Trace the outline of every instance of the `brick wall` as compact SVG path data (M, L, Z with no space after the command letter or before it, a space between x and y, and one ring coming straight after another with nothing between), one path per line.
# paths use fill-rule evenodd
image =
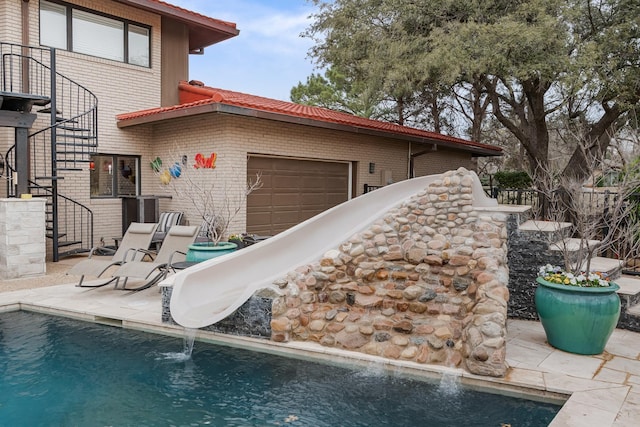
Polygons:
M21 41L21 1L4 1L0 3L0 40L5 42L20 43Z
M109 154L128 154L135 155L149 152L152 142L149 132L143 128L125 132L117 128L115 116L122 113L160 106L160 74L161 20L159 16L113 1L84 1L68 1L68 3L74 4L114 16L125 18L151 27L151 67L147 68L126 64L119 62L61 50L57 50L57 71L87 88L98 97L98 131L99 152ZM121 235L121 199L90 199L89 174L88 168L80 172L64 172L64 180L59 181L59 192L86 205L94 211L94 232L96 243L103 236L107 244L112 243L111 237ZM39 41L39 1L29 2L30 8L30 36L31 44L37 46ZM20 2L9 2L9 6L13 13L11 33L20 35ZM33 128L37 129L47 125L49 118L45 115L40 115ZM0 146L10 147L14 143L12 134L7 136L6 141L0 136Z
M254 155L280 156L313 160L340 161L350 162L354 169L355 196L362 194L364 185L383 185L383 171L389 171L394 182L406 179L408 174L408 143L386 138L345 132L302 125L284 123L255 118L220 114L208 114L173 120L155 125L151 137L154 143L151 155L143 157L142 175L143 179L142 193L147 194L156 194L163 189L158 177L153 175L148 163L158 155L164 161L172 163L183 154L188 155L190 165L196 152L208 155L215 151L218 155L218 166L216 173L226 174L234 179L238 190L242 188L246 171L247 156ZM441 150L436 152L430 167L425 167L420 170L431 174L471 164L469 153ZM161 210L180 210L186 212L187 218L195 216L190 211L190 204L183 200L161 200ZM245 212L243 208L230 232L244 232L246 223ZM375 173L369 174L368 163L375 163Z

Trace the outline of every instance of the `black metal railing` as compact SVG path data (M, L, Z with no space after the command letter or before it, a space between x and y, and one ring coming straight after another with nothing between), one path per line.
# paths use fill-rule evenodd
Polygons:
M489 196L497 200L499 204L522 205L537 207L541 199L541 193L534 189L506 189L495 187L485 188L485 193ZM581 203L594 209L594 211L606 210L607 208L611 208L616 201L618 194L609 190L597 191L585 190L580 195L583 199Z
M57 194L57 226L53 227L55 221L52 209L47 209L46 213L47 237L51 238L57 251L58 258L85 252L93 247L94 236L93 235L93 213L91 209L75 200L60 194ZM44 188L40 188L40 193L44 195L47 191L51 197L51 190ZM57 232L57 238L54 239L53 229L55 228Z
M536 190L526 189L503 189L495 187L492 187L489 192L490 197L494 198L501 204L522 205L537 206L539 195Z
M59 182L64 178L63 171L81 171L83 166L90 161L90 156L96 153L98 144L97 113L97 99L93 93L83 86L56 71L56 51L52 48L30 47L7 43L0 43L2 86L3 91L19 92L46 97L51 100L48 107L38 111L48 115L48 120L40 129L29 135L29 191L35 196L47 197L47 232L53 243L53 260L58 261L60 256L89 250L93 245L93 214L89 208L59 193ZM17 197L13 175L15 160L15 148L11 147L6 155L8 172L7 193L9 197Z
M366 194L367 193L383 187L382 185L374 185L364 184L364 192L362 193Z
M583 206L588 206L592 213L601 217L598 227L603 236L608 234L608 219L611 215L611 211L618 202L619 193L610 190L598 191L585 190L581 195ZM484 191L501 204L524 205L532 206L536 212L541 195L535 190L529 189L503 189L492 187ZM632 253L638 250L637 244L621 239L621 244L600 255L616 258L630 260L622 269L624 274L640 275L640 253ZM626 199L626 203L630 204L631 217L624 219L633 222L640 220L640 193L630 195Z
M50 63L51 49L26 46L10 43L0 42L0 74L2 77L0 90L4 92L27 94L46 96L50 95L50 71L40 65Z

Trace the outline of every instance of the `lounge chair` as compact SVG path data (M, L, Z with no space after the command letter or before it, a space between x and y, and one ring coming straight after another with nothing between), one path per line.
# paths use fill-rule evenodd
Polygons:
M136 251L141 248L147 249L151 243L152 239L157 227L157 223L134 223L130 224L117 249L113 251L113 257L109 257L103 256L93 257L98 252L104 253L105 248L101 247L95 247L91 249L88 259L82 261L78 263L67 272L67 274L76 275L80 275L80 282L75 286L84 287L96 287L103 286L116 280L116 277L112 277L106 282L94 285L83 285L84 276L91 276L99 278L103 273L111 267L121 265L128 261L133 261L142 259L146 254Z
M159 217L158 226L151 242L156 245L156 248L159 248L171 227L175 225L181 225L183 217L183 212L162 212Z
M121 289L126 290L140 290L148 288L154 285L164 278L169 272L173 263L177 262L184 261L188 246L194 242L198 234L199 227L195 226L186 226L174 225L168 232L154 260L150 262L140 261L133 261L122 264L114 274L114 278L125 278ZM147 280L144 284L135 288L126 288L128 278L134 278ZM139 250L138 252L145 253L149 251Z

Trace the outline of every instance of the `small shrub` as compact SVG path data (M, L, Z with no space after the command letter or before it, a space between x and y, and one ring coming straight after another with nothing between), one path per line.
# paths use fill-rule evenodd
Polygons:
M494 176L495 180L497 181L498 187L502 188L513 189L518 189L531 188L532 180L528 173L524 171L498 171Z

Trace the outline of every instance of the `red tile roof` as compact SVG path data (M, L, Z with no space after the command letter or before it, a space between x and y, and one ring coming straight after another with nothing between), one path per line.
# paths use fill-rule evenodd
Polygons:
M180 116L188 115L190 111L200 106L218 104L281 115L301 119L307 119L314 122L331 123L355 129L370 130L380 132L396 138L400 135L422 139L429 143L445 143L449 146L460 146L460 149L465 149L491 155L500 155L503 150L499 147L475 142L424 130L402 126L392 123L368 119L319 107L298 104L237 92L205 86L199 82L179 82L180 104L172 106L150 109L117 115L119 126L124 127L127 121L135 120L145 122L161 120L171 116L171 112L183 111Z

